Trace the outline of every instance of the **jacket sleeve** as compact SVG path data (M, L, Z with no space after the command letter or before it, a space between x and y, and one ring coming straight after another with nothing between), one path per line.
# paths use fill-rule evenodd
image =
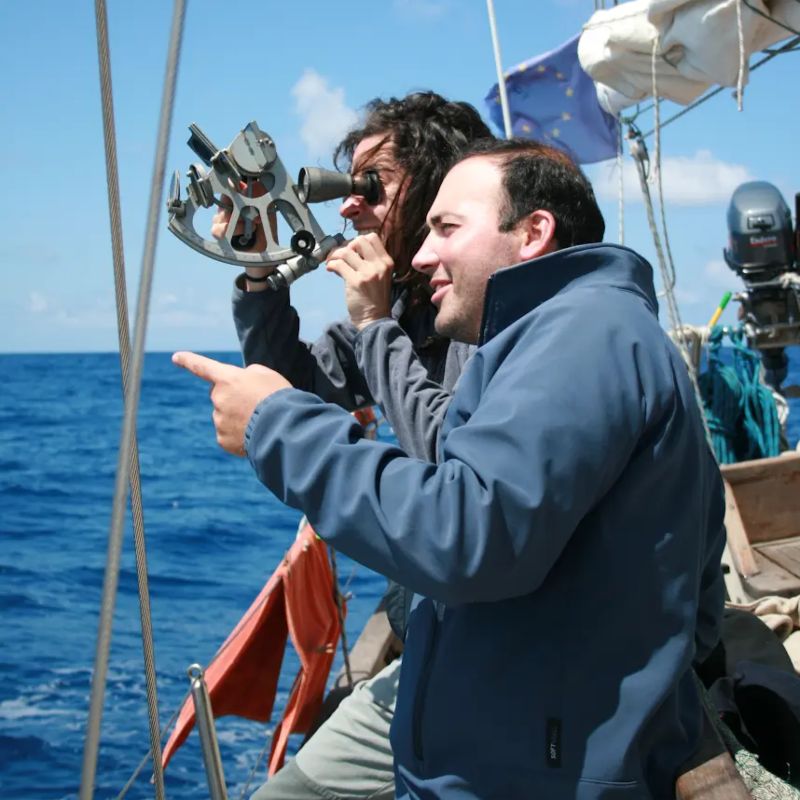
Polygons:
M428 461L435 461L438 434L452 394L432 378L416 351L410 338L397 321L385 318L368 326L356 337L355 348L358 365L372 396L391 425L400 445L409 455Z
M460 423L441 441L441 464L435 465L412 459L395 446L362 440L361 429L339 410L296 390L282 390L261 403L251 418L246 435L248 456L261 481L286 503L304 511L320 535L344 553L421 594L452 604L497 600L529 593L541 584L582 518L609 489L629 459L641 431L641 396L630 353L592 331L592 325L574 329L565 341L564 327L551 320L519 341L497 371L484 370L482 351L477 352L463 376L458 390L482 395L476 410L462 420L449 419L460 412L451 403L447 421ZM609 380L597 364L605 364L617 380Z
M353 346L357 331L348 321L331 325L317 341L310 344L299 339L299 317L290 303L288 290L256 292L246 292L241 287L241 275L234 285L232 304L234 321L245 365L261 364L279 372L297 388L314 393L327 402L335 403L348 411L372 404L373 400L358 366Z
M695 638L695 663L702 663L709 655L720 639L725 597L725 587L721 561L726 539L726 530L724 524L725 503L724 492L716 465L712 464L712 473L715 478L712 488L715 498L711 503L706 536L706 556L700 578L699 596ZM707 458L711 460L710 450Z

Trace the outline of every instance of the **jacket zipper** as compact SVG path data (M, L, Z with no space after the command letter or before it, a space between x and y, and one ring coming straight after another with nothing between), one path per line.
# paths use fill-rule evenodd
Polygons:
M434 625L423 670L421 673L414 704L412 724L413 750L415 758L419 761L423 761L422 717L436 648L440 621L434 609Z

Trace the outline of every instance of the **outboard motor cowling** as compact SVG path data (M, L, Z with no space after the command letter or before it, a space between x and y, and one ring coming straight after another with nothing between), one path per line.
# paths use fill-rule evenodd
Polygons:
M761 282L773 279L783 272L795 269L794 237L790 210L779 190L769 182L755 181L743 184L734 191L728 210L729 248L723 252L727 265L747 281Z
M744 183L735 190L728 209L729 247L723 251L726 263L744 281L745 289L734 296L741 305L741 314L749 346L761 352L765 383L778 391L787 374L787 360L784 347L800 344L800 276L797 269L796 235L793 230L791 212L779 190L765 180Z

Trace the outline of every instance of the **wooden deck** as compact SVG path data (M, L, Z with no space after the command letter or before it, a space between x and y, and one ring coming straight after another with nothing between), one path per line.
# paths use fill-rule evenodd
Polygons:
M768 595L794 596L800 594L800 453L789 453L778 457L721 466L726 491L726 525L729 549L734 566L746 591L754 599Z

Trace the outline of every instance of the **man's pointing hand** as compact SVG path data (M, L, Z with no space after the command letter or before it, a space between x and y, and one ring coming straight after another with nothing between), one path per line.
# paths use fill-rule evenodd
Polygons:
M216 430L218 444L228 452L240 456L245 456L244 440L246 428L257 405L280 389L291 388L291 384L277 372L260 365L251 365L244 369L190 352L176 352L172 358L173 362L213 385L210 395L214 409L212 417Z

